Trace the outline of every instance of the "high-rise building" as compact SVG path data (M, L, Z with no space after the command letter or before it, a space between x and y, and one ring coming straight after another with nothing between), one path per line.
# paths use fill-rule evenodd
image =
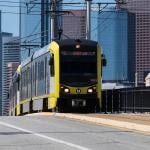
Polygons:
M128 30L128 26L127 22L128 14L126 11L117 10L114 8L109 8L111 9L107 9L107 11L100 12L94 11L92 13L92 21L91 38L94 40L98 41L101 46L103 54L105 55L107 62L107 63L106 67L103 67L103 81L106 82L119 82L123 83L128 81L128 33L127 35Z
M8 88L8 90L12 81L12 78L14 74L17 69L18 65L19 67L19 62L15 62L11 63L12 62L8 63L7 68L7 79L6 84ZM4 113L2 114L7 115L8 115L10 110L9 111L10 105L10 100L8 95L8 100L5 102L3 107L4 109ZM9 93L9 89L8 91Z
M0 80L2 81L1 88L1 92L2 92L0 96L0 100L2 103L2 114L0 115L8 115L8 106L9 108L8 93L9 86L8 79L8 63L19 62L20 62L20 48L19 37L12 37L14 36L10 33L2 33L2 50L1 54L2 59L0 60L2 60L2 64L1 65L2 69L0 73L1 74L1 78Z
M21 47L21 60L23 60L33 53L35 51L41 47L45 46L46 45L50 42L50 1L52 0L38 0L34 1L24 0L20 0L20 29Z
M60 2L62 2L63 1L49 0L20 0L20 25L21 51L21 60L23 60L33 53L33 52L38 50L41 47L43 47L48 44L51 40L51 30L50 32L51 24L51 20L50 20L54 15L55 17L54 22L55 26L54 30L54 35L57 39L57 35L60 25L61 27L61 15L59 14L59 10L61 10L61 6ZM51 6L52 6L52 2L55 2L56 5L54 5L55 9L55 10L53 13Z
M86 11L84 10L70 10L70 13L68 14L63 15L62 20L62 25L63 33L62 37L63 39L70 38L74 38L78 39L76 38L85 39L86 37Z
M131 27L133 30L132 29L133 34L131 35L135 35L132 45L134 44L135 49L134 54L134 56L131 62L132 62L131 64L134 68L134 72L132 76L132 77L136 78L133 76L136 75L137 77L137 83L140 84L144 84L145 79L146 75L150 72L150 9L149 11L150 5L150 1L148 0L123 0L127 3L126 4L120 5L117 6L120 8L125 9L131 14L129 30ZM130 49L132 54L133 56L133 49ZM134 28L133 27L134 25Z
M0 60L2 60L2 39L1 26L1 10L0 12ZM2 95L2 61L0 61L0 96ZM1 96L0 99L0 115L2 115L2 101Z

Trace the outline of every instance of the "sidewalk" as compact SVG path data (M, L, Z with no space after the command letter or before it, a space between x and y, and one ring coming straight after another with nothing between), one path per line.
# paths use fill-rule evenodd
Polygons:
M110 119L119 121L123 121L133 123L141 124L145 125L149 125L150 127L150 114L145 114L147 113L143 114L139 114L141 113L135 114L137 113L133 114L135 113L121 113L119 114L87 114L87 116L89 116L99 118Z
M70 114L56 113L55 116L64 117L68 118L73 119L84 121L86 121L98 124L112 126L114 127L126 129L134 131L142 132L148 134L150 134L150 114L130 114L126 113L122 114Z

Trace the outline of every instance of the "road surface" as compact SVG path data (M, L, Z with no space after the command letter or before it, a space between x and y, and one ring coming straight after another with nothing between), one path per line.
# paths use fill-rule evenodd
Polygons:
M107 127L102 126L74 120L70 120L66 118L62 118L54 116L24 116L20 117L0 117L0 150L109 150L107 149L114 150L139 150L143 149L146 150L150 150L150 136L142 134L115 128Z

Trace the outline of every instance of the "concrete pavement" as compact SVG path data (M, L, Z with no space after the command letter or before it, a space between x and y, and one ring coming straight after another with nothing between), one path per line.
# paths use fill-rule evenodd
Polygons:
M150 144L150 136L136 133L129 131L112 128L107 126L103 126L92 123L88 123L84 121L77 121L73 119L66 119L66 117L59 117L55 114L51 114L48 116L41 114L32 116L10 117L0 117L0 150L27 150L25 149L32 150L46 150L50 149L57 150L59 149L64 150L109 150L107 149L116 150L116 149L123 150L139 150L143 149L145 150L149 150Z
M150 134L150 114L127 114L129 113L121 114L93 114L78 114L60 113L56 113L42 112L40 113L30 114L27 116L36 116L40 115L47 116L54 116L52 115L59 117L64 117L70 119L74 119L82 121L87 121L93 123L104 125L112 126L114 127L121 128L129 130L136 131L148 134Z
M104 125L112 126L115 127L122 128L135 131L142 132L148 134L150 134L150 113L148 116L148 114L146 115L149 119L145 124L145 120L143 118L145 115L144 115L140 117L139 118L139 123L137 120L133 120L136 118L130 114L128 115L127 113L129 119L130 116L130 121L128 118L128 121L125 117L121 117L117 119L116 120L117 114L113 117L110 115L105 115L105 116L101 114L97 115L98 114L87 115L89 114L82 115L84 114L76 114L56 113L55 116L64 117L71 119L81 120L82 121L87 121L93 123Z

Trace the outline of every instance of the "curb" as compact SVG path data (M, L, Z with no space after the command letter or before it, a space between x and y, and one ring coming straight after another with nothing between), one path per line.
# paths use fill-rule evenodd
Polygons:
M38 112L40 113L35 113L23 115L26 116L52 116L56 113L50 112L52 113L48 112Z
M118 121L110 119L98 118L86 116L81 115L71 114L56 113L55 116L61 117L65 117L70 119L74 119L84 121L86 121L99 124L111 126L122 128L129 129L129 130L133 130L146 133L146 134L150 134L150 125L145 125L133 123L121 121Z

